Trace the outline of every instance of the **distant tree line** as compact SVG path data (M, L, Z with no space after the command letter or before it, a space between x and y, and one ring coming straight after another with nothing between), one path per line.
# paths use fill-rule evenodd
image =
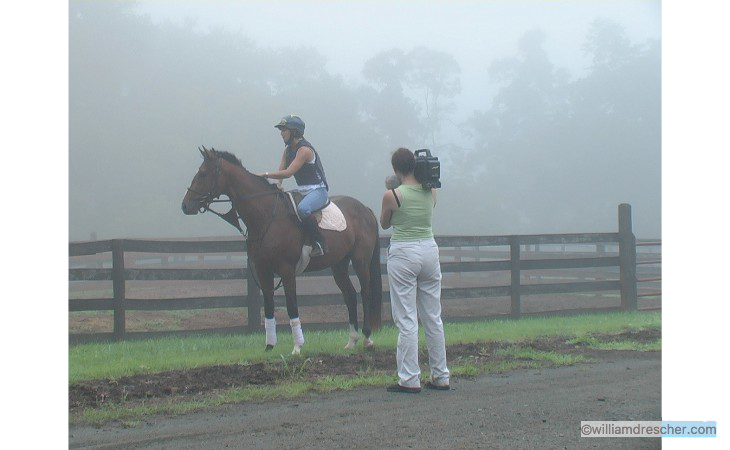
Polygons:
M443 137L442 124L453 119L462 71L453 55L423 47L388 50L372 56L361 68L366 83L355 85L325 70L326 59L314 49L303 47L273 49L262 47L244 35L223 30L195 33L193 23L156 25L136 12L128 1L73 1L69 3L70 239L87 239L90 232L99 230L100 238L217 235L235 231L218 219L182 218L178 205L200 161L196 146L207 145L233 152L254 172L276 168L283 146L273 124L284 114L299 113L308 123L307 135L326 159L332 192L357 196L377 212L392 149L429 147L444 161L438 220L439 232L491 234L539 232L600 231L613 226L618 202L634 203L638 220L654 237L659 234L661 167L661 79L660 42L631 43L621 26L601 19L594 22L583 46L593 63L586 75L576 79L550 63L544 48L545 34L534 30L521 37L518 56L493 61L483 83L500 85L497 95L458 127L472 144L467 149Z

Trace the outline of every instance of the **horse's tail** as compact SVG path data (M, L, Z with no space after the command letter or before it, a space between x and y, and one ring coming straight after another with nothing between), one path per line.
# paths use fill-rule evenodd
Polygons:
M378 222L376 217L375 224L375 242L370 264L370 290L371 294L370 307L370 324L372 330L377 330L381 328L382 322L381 314L382 308L383 292L381 266L380 259L380 246Z

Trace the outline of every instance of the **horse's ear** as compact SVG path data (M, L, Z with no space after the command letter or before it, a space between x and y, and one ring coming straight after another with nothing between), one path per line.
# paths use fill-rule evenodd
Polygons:
M207 159L207 156L203 149L200 148L202 147L198 147L198 149L201 154L204 158L205 159Z

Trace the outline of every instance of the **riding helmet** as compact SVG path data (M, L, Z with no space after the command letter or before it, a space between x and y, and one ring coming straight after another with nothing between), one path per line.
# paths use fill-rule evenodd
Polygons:
M304 134L305 125L304 121L298 116L294 115L288 115L283 117L279 123L274 127L279 129L284 128L297 130Z

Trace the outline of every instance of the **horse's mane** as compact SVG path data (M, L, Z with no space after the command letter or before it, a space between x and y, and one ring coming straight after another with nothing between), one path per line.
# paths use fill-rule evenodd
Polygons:
M226 151L221 151L211 148L215 153L217 155L230 163L243 168L243 166L241 160L231 153Z
M253 175L257 179L259 180L269 188L276 188L273 184L269 183L264 177L258 176L248 171L243 165L240 159L233 154L229 152L225 151L221 151L211 148L215 153L218 156L230 163L245 170Z

